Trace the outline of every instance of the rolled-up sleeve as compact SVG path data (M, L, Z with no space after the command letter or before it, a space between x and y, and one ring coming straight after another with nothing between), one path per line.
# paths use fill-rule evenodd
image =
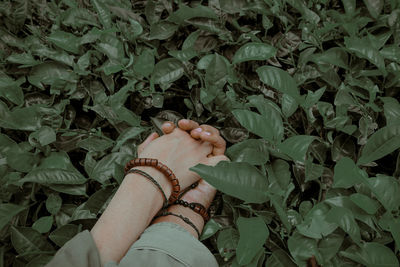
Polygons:
M182 227L173 223L166 222L155 224L145 230L145 231L141 236L131 247L118 266L124 267L155 266L153 267L161 266L163 267L168 266L181 267L179 266L204 267L218 267L217 261L211 252L205 246Z

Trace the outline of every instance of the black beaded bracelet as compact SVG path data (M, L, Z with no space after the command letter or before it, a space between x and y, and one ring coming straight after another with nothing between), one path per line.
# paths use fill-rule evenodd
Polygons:
M162 216L167 216L171 215L177 217L181 219L186 223L192 227L196 232L199 238L200 236L200 231L198 229L190 219L182 215L169 212L165 210L161 211L154 219L155 219Z
M184 200L180 199L179 199L173 204L175 204L190 208L191 209L195 212L199 214L203 219L205 223L209 221L210 217L210 216L207 210L202 204L194 202L190 203Z
M130 169L130 170L126 172L126 176L129 173L137 173L143 176L149 180L154 184L157 186L157 187L161 192L164 198L164 203L162 209L166 209L168 206L168 199L160 184L151 176L147 173L141 170L137 169Z

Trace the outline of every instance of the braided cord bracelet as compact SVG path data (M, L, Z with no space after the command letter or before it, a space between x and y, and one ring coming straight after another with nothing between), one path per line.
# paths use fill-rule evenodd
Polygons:
M180 199L179 199L173 204L175 204L190 208L191 209L195 212L202 216L204 222L208 222L210 218L209 214L208 214L207 210L202 204L194 202L190 203L184 200Z
M193 222L188 218L182 215L169 212L165 210L164 209L161 213L154 218L155 219L162 216L169 216L169 215L177 217L184 221L184 222L192 227L196 232L198 237L200 237L200 232Z
M161 192L163 196L164 200L163 209L167 208L168 204L168 199L160 184L151 176L147 173L141 170L137 169L130 169L126 174L126 175L130 173L137 173L145 177L149 180L155 185L157 186L157 187Z

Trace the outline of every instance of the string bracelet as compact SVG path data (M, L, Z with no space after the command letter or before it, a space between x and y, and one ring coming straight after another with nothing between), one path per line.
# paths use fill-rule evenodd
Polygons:
M188 218L182 215L173 213L171 212L165 211L167 210L162 210L162 212L158 215L155 218L155 219L162 216L169 216L169 215L177 217L184 221L184 222L192 227L196 232L198 237L200 237L200 232L193 222Z
M155 185L156 185L159 190L162 194L164 199L163 209L167 208L168 204L168 199L160 184L151 176L147 173L141 170L137 169L130 169L126 174L126 175L130 173L135 173L139 174L143 176L149 180Z
M205 223L209 221L210 217L209 214L207 210L202 204L194 202L190 203L184 200L180 199L179 199L173 204L175 204L190 208L191 209L195 212L202 216L203 219Z
M125 166L125 175L131 169L138 166L150 166L155 168L165 175L169 180L171 182L172 188L172 192L169 199L169 204L173 203L178 199L180 190L180 185L178 180L172 170L165 165L160 162L156 159L146 158L139 158L129 161Z

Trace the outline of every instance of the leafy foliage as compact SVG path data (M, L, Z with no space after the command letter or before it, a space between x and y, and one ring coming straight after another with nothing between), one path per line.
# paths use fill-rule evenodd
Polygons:
M400 228L400 142L400 92L400 3L396 0L318 0L308 1L286 0L135 1L121 0L15 1L5 0L0 3L0 266L40 266L46 263L54 252L77 233L92 226L123 179L123 164L136 155L136 145L165 119L176 121L184 116L217 127L228 142L230 162L211 167L199 165L192 168L221 191L212 207L213 219L206 225L202 238L223 266L304 266L312 255L321 266L399 266Z

